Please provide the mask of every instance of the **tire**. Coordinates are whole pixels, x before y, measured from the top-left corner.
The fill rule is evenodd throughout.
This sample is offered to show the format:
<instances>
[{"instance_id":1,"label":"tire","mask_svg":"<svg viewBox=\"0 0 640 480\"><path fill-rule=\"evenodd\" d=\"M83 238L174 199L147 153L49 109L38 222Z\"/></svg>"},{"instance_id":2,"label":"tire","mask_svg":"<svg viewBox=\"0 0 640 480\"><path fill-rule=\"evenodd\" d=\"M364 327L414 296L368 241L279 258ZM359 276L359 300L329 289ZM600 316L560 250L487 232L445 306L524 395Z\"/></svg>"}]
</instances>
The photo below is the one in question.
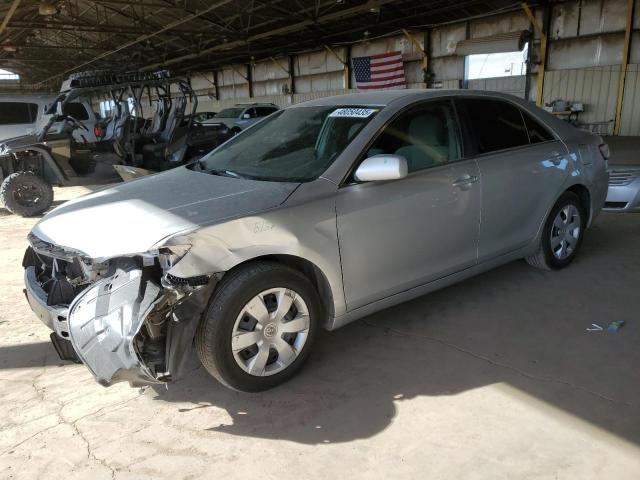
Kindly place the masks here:
<instances>
[{"instance_id":1,"label":"tire","mask_svg":"<svg viewBox=\"0 0 640 480\"><path fill-rule=\"evenodd\" d=\"M247 265L225 275L216 289L209 306L197 329L195 340L197 353L203 366L213 377L226 386L239 391L256 392L269 389L291 378L300 368L310 353L316 334L322 309L317 291L308 279L300 272L275 262L261 262ZM246 308L260 297L259 306L266 306L269 314L260 321L256 320L260 315L253 316L246 313ZM272 297L286 299L274 305L286 309L287 299L291 300L291 305L282 321L278 321L279 309L273 310ZM284 333L289 320L294 325L304 324L307 330L296 333ZM249 345L244 348L244 343L234 351L231 341L237 341L241 335ZM279 293L264 293L273 290L296 293L295 300L285 293L283 297L278 297ZM250 310L257 313L259 308ZM308 316L304 316L306 306ZM255 337L257 343L251 343ZM257 373L249 372L253 368Z\"/></svg>"},{"instance_id":2,"label":"tire","mask_svg":"<svg viewBox=\"0 0 640 480\"><path fill-rule=\"evenodd\" d=\"M5 178L0 187L0 200L11 213L25 217L37 215L49 209L53 201L53 190L51 185L41 177L30 171L23 171L14 173Z\"/></svg>"},{"instance_id":3,"label":"tire","mask_svg":"<svg viewBox=\"0 0 640 480\"><path fill-rule=\"evenodd\" d=\"M557 270L567 267L574 259L582 243L587 221L587 214L577 195L566 191L558 200L552 209L546 221L542 231L539 248L535 254L525 259L531 266L547 270ZM570 213L570 218L568 222L563 221L567 212L577 213L577 216ZM578 230L570 227L577 224Z\"/></svg>"},{"instance_id":4,"label":"tire","mask_svg":"<svg viewBox=\"0 0 640 480\"><path fill-rule=\"evenodd\" d=\"M241 129L237 127L235 127L231 129L232 138L234 136L235 136L241 132Z\"/></svg>"}]
</instances>

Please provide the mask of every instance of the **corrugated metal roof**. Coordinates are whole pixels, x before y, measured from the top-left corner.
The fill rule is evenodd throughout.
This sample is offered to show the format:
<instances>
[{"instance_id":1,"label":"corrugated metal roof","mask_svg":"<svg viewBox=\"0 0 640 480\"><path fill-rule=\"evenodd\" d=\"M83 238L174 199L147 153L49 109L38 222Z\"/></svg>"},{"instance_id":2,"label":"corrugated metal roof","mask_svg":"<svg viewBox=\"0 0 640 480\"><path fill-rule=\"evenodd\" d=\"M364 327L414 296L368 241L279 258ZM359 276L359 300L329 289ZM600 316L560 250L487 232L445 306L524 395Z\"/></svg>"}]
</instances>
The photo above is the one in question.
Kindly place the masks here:
<instances>
[{"instance_id":1,"label":"corrugated metal roof","mask_svg":"<svg viewBox=\"0 0 640 480\"><path fill-rule=\"evenodd\" d=\"M50 1L57 9L56 15L44 16L38 13L40 0L15 0L0 7L1 14L6 18L13 3L17 1L18 5L0 35L0 67L19 73L24 81L31 83L43 83L54 90L60 83L61 77L72 71L102 69L132 70L167 67L176 72L209 69L232 63L244 63L276 55L293 53L318 47L362 40L366 32L372 37L414 26L434 25L489 13L506 8L518 8L510 0L465 0L458 2L442 0L223 0L206 2L199 0L66 0Z\"/></svg>"}]
</instances>

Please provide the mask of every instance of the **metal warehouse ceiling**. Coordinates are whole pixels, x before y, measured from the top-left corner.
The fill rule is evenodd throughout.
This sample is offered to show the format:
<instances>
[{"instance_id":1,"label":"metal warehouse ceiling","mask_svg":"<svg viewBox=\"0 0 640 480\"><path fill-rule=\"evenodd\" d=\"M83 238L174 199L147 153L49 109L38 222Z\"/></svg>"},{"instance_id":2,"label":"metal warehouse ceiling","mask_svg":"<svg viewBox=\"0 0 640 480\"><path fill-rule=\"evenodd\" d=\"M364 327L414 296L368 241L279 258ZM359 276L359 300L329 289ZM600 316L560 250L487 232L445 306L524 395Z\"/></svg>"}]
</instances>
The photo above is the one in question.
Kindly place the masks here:
<instances>
[{"instance_id":1,"label":"metal warehouse ceiling","mask_svg":"<svg viewBox=\"0 0 640 480\"><path fill-rule=\"evenodd\" d=\"M0 67L20 74L23 82L57 90L63 77L74 71L109 69L130 70L168 68L173 72L186 72L303 51L321 46L352 42L389 33L399 29L438 24L486 14L504 9L518 8L517 2L501 0L464 0L457 2L438 0L272 0L229 0L213 1L191 0L66 0L41 2L37 0L10 0L2 2L0 13L4 19L0 27Z\"/></svg>"}]
</instances>

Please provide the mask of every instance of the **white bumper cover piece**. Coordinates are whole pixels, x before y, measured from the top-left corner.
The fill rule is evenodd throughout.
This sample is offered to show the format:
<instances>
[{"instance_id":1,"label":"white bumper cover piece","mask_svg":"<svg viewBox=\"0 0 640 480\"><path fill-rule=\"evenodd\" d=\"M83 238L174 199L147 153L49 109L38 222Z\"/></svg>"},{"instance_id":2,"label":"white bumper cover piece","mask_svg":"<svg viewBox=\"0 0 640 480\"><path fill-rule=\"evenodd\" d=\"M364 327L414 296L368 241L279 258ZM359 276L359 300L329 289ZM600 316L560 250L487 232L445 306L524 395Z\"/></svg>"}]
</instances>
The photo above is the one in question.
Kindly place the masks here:
<instances>
[{"instance_id":1,"label":"white bumper cover piece","mask_svg":"<svg viewBox=\"0 0 640 480\"><path fill-rule=\"evenodd\" d=\"M160 383L140 358L134 344L134 338L139 331L146 316L160 295L160 287L144 278L142 270L132 266L119 269L111 277L98 281L75 298L69 309L68 323L70 339L78 356L89 369L99 383L106 386L119 381L128 381L133 384L142 383Z\"/></svg>"}]
</instances>

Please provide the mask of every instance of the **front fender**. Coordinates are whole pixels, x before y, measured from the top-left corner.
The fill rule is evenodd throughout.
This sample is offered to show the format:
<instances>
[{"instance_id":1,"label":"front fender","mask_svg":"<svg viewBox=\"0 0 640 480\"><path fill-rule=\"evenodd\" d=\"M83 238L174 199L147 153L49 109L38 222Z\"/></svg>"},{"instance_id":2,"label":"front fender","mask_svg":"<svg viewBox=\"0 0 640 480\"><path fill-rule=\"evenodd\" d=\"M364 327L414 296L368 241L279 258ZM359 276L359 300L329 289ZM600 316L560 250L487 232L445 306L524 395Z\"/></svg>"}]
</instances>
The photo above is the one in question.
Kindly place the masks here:
<instances>
[{"instance_id":1,"label":"front fender","mask_svg":"<svg viewBox=\"0 0 640 480\"><path fill-rule=\"evenodd\" d=\"M335 200L332 196L294 207L279 209L228 221L224 223L206 227L189 234L172 238L167 245L191 245L190 250L178 263L169 270L169 274L182 278L223 273L241 264L260 257L275 255L284 255L304 259L312 264L322 273L331 291L334 315L340 315L346 311L343 292L335 211Z\"/></svg>"}]
</instances>

